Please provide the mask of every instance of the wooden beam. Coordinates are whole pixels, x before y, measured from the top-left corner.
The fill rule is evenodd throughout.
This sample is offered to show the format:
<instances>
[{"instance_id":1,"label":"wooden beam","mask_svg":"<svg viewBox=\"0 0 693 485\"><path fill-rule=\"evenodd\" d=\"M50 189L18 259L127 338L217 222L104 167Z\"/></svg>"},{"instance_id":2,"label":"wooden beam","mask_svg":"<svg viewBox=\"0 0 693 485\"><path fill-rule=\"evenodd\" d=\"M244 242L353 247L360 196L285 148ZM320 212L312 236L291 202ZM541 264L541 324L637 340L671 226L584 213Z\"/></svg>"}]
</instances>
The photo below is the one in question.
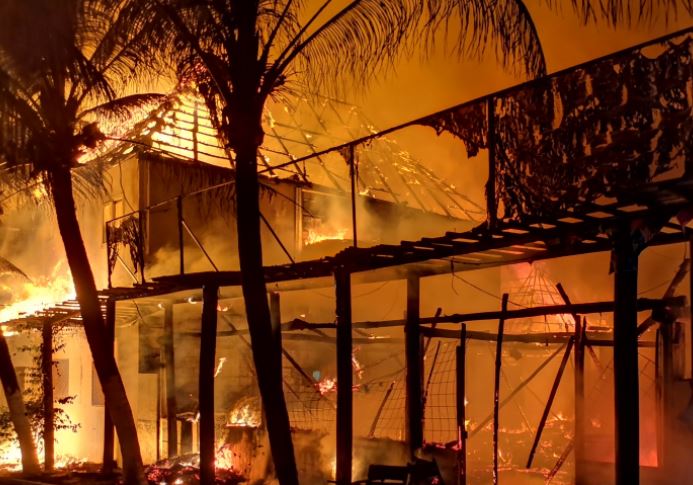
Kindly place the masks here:
<instances>
[{"instance_id":1,"label":"wooden beam","mask_svg":"<svg viewBox=\"0 0 693 485\"><path fill-rule=\"evenodd\" d=\"M115 432L114 425L111 419L107 401L105 401L104 410L104 421L102 471L105 475L113 473L115 466L114 454L115 440ZM110 352L114 354L115 348L115 330L116 308L116 302L109 298L106 302L105 329L106 337Z\"/></svg>"},{"instance_id":2,"label":"wooden beam","mask_svg":"<svg viewBox=\"0 0 693 485\"><path fill-rule=\"evenodd\" d=\"M498 472L498 447L499 410L500 394L500 378L502 362L502 347L505 319L505 314L507 310L508 298L509 296L506 292L502 297L501 316L499 320L496 347L494 383L493 427L493 484L497 485L499 481Z\"/></svg>"},{"instance_id":3,"label":"wooden beam","mask_svg":"<svg viewBox=\"0 0 693 485\"><path fill-rule=\"evenodd\" d=\"M529 455L526 468L531 468L535 453L538 445L541 439L541 436L550 412L566 366L573 346L573 340L570 340L567 347L561 362L548 397L543 413L541 417Z\"/></svg>"},{"instance_id":4,"label":"wooden beam","mask_svg":"<svg viewBox=\"0 0 693 485\"><path fill-rule=\"evenodd\" d=\"M588 303L577 303L570 305L553 305L513 310L508 310L505 316L506 320L552 315L558 315L572 312L583 315L588 314L613 312L617 306L614 300ZM421 324L442 323L456 323L500 319L502 312L496 311L462 314L454 314L445 316L421 318ZM640 298L635 301L634 308L637 312L660 308L680 306L685 306L685 297L681 296L670 298L656 299Z\"/></svg>"},{"instance_id":5,"label":"wooden beam","mask_svg":"<svg viewBox=\"0 0 693 485\"><path fill-rule=\"evenodd\" d=\"M466 444L467 440L466 419L466 336L466 324L462 324L460 334L460 342L456 349L456 408L458 444L457 455L457 485L466 485L467 472L466 461Z\"/></svg>"},{"instance_id":6,"label":"wooden beam","mask_svg":"<svg viewBox=\"0 0 693 485\"><path fill-rule=\"evenodd\" d=\"M566 343L574 337L574 332L550 332L548 333L512 334L505 333L503 337L504 342L511 343L524 343L545 344ZM434 329L427 327L423 327L421 331L422 335L429 337L435 337L451 339L456 339L459 335L459 331L448 329ZM598 332L594 332L586 337L586 344L595 347L613 347L613 340L603 338L604 333ZM491 332L467 330L467 339L474 340L494 342L497 340L497 333ZM656 345L654 341L638 341L638 346L644 348L652 348Z\"/></svg>"},{"instance_id":7,"label":"wooden beam","mask_svg":"<svg viewBox=\"0 0 693 485\"><path fill-rule=\"evenodd\" d=\"M584 371L585 357L585 350L587 341L586 334L587 320L583 317L582 321L576 315L575 326L575 347L574 364L575 368L574 389L575 426L574 435L575 459L575 485L585 485L587 482L587 477L584 469L585 461L585 430L586 426L585 413L585 375Z\"/></svg>"},{"instance_id":8,"label":"wooden beam","mask_svg":"<svg viewBox=\"0 0 693 485\"><path fill-rule=\"evenodd\" d=\"M214 398L214 378L216 359L216 339L217 323L218 287L214 285L203 286L203 305L201 325L199 383L199 409L200 417L199 421L200 445L200 485L213 485L215 481L215 421Z\"/></svg>"},{"instance_id":9,"label":"wooden beam","mask_svg":"<svg viewBox=\"0 0 693 485\"><path fill-rule=\"evenodd\" d=\"M335 274L336 295L337 333L337 400L336 433L336 481L337 485L350 485L352 481L352 454L353 432L353 405L352 340L351 287L351 274L340 268Z\"/></svg>"},{"instance_id":10,"label":"wooden beam","mask_svg":"<svg viewBox=\"0 0 693 485\"><path fill-rule=\"evenodd\" d=\"M407 280L407 307L405 333L406 375L406 437L409 448L410 458L414 458L416 450L423 446L423 402L422 398L424 393L423 384L423 340L419 323L420 303L420 281L418 277L410 276Z\"/></svg>"},{"instance_id":11,"label":"wooden beam","mask_svg":"<svg viewBox=\"0 0 693 485\"><path fill-rule=\"evenodd\" d=\"M170 458L178 455L177 411L176 388L175 353L174 354L175 338L173 320L173 305L167 303L164 307L164 356L165 374L166 404L167 432L167 456Z\"/></svg>"},{"instance_id":12,"label":"wooden beam","mask_svg":"<svg viewBox=\"0 0 693 485\"><path fill-rule=\"evenodd\" d=\"M637 298L638 250L634 246L634 238L629 227L625 226L618 229L614 236L614 250L612 254L615 269L614 280L614 347L615 425L615 485L638 485L639 481L639 385L637 323Z\"/></svg>"},{"instance_id":13,"label":"wooden beam","mask_svg":"<svg viewBox=\"0 0 693 485\"><path fill-rule=\"evenodd\" d=\"M50 320L44 319L42 331L41 358L42 379L43 393L43 414L44 420L43 427L44 449L44 471L51 472L54 467L54 424L55 420L54 405L53 372L53 330Z\"/></svg>"},{"instance_id":14,"label":"wooden beam","mask_svg":"<svg viewBox=\"0 0 693 485\"><path fill-rule=\"evenodd\" d=\"M661 340L662 383L661 404L661 425L662 429L658 431L658 435L661 435L662 453L658 460L661 466L666 470L671 471L672 467L671 458L673 454L672 445L673 431L675 424L673 419L672 407L674 395L674 367L673 356L674 352L673 339L673 321L667 321L660 324Z\"/></svg>"},{"instance_id":15,"label":"wooden beam","mask_svg":"<svg viewBox=\"0 0 693 485\"><path fill-rule=\"evenodd\" d=\"M272 334L275 341L277 355L281 355L283 352L281 330L281 319L280 296L279 292L269 292L269 300L270 318L272 329ZM287 355L292 362L293 360L291 357Z\"/></svg>"}]
</instances>

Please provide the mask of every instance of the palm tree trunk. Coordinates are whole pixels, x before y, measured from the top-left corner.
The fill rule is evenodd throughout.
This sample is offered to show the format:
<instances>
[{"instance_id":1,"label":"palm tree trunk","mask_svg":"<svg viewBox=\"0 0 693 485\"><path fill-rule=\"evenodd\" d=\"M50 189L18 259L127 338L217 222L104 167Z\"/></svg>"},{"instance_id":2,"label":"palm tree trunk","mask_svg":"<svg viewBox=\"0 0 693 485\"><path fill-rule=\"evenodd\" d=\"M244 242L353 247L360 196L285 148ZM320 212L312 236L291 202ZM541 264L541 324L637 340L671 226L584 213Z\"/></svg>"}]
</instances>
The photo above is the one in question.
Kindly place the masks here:
<instances>
[{"instance_id":1,"label":"palm tree trunk","mask_svg":"<svg viewBox=\"0 0 693 485\"><path fill-rule=\"evenodd\" d=\"M298 485L298 479L291 434L290 423L283 391L281 353L277 351L272 330L263 268L260 223L259 188L256 162L257 147L253 142L252 138L248 137L236 149L236 183L238 250L242 280L242 286L254 360L260 392L265 412L269 441L277 477L281 485Z\"/></svg>"},{"instance_id":2,"label":"palm tree trunk","mask_svg":"<svg viewBox=\"0 0 693 485\"><path fill-rule=\"evenodd\" d=\"M1 330L0 331L0 377L8 406L10 417L16 431L21 451L23 472L27 475L36 475L40 473L40 468L37 451L33 438L31 427L25 408L21 390L15 372L7 342Z\"/></svg>"},{"instance_id":3,"label":"palm tree trunk","mask_svg":"<svg viewBox=\"0 0 693 485\"><path fill-rule=\"evenodd\" d=\"M103 320L95 282L79 226L73 195L71 173L66 169L58 169L50 173L50 186L59 228L75 287L87 340L107 404L107 408L118 435L123 461L123 478L126 484L146 484L135 422L122 380L114 357L107 342L105 324Z\"/></svg>"}]
</instances>

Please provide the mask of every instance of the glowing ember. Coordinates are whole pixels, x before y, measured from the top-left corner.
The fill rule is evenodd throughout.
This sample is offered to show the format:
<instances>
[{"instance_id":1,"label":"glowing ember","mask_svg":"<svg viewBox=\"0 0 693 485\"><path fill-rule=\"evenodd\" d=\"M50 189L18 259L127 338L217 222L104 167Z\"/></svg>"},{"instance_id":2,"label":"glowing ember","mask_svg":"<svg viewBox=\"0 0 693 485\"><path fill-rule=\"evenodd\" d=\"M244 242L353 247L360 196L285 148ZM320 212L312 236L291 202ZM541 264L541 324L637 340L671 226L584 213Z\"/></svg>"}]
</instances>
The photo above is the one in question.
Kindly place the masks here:
<instances>
[{"instance_id":1,"label":"glowing ember","mask_svg":"<svg viewBox=\"0 0 693 485\"><path fill-rule=\"evenodd\" d=\"M65 261L59 261L49 277L32 282L26 281L11 288L0 284L0 289L9 294L16 295L15 300L0 309L0 322L6 322L25 315L30 315L71 299L75 299L75 291L70 272Z\"/></svg>"},{"instance_id":2,"label":"glowing ember","mask_svg":"<svg viewBox=\"0 0 693 485\"><path fill-rule=\"evenodd\" d=\"M234 454L231 445L227 444L224 444L219 447L215 456L215 467L218 469L224 469L229 470L233 469L234 465Z\"/></svg>"},{"instance_id":3,"label":"glowing ember","mask_svg":"<svg viewBox=\"0 0 693 485\"><path fill-rule=\"evenodd\" d=\"M363 379L364 368L360 363L356 356L356 352L360 349L356 348L352 353L352 365L354 373L356 374L359 379Z\"/></svg>"},{"instance_id":4,"label":"glowing ember","mask_svg":"<svg viewBox=\"0 0 693 485\"><path fill-rule=\"evenodd\" d=\"M227 422L229 426L244 427L259 427L261 423L261 419L257 399L251 398L243 398L237 402L236 406L233 408L229 414Z\"/></svg>"},{"instance_id":5,"label":"glowing ember","mask_svg":"<svg viewBox=\"0 0 693 485\"><path fill-rule=\"evenodd\" d=\"M324 241L339 240L345 240L347 233L347 229L339 229L328 227L321 227L320 230L316 229L308 229L304 241L305 246L316 244Z\"/></svg>"},{"instance_id":6,"label":"glowing ember","mask_svg":"<svg viewBox=\"0 0 693 485\"><path fill-rule=\"evenodd\" d=\"M226 359L225 357L221 357L215 371L214 376L215 378L220 374Z\"/></svg>"},{"instance_id":7,"label":"glowing ember","mask_svg":"<svg viewBox=\"0 0 693 485\"><path fill-rule=\"evenodd\" d=\"M316 383L317 388L321 395L325 395L332 392L335 392L337 388L337 380L334 378L324 378Z\"/></svg>"}]
</instances>

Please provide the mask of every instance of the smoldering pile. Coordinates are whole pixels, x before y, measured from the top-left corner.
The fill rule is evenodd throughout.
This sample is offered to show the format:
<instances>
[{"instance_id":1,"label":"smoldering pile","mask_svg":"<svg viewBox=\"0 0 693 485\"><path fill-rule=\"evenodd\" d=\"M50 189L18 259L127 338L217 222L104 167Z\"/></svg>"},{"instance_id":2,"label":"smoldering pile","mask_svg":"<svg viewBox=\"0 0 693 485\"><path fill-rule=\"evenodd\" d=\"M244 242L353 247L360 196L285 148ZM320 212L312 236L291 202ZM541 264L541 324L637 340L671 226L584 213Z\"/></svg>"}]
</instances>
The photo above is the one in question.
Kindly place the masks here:
<instances>
[{"instance_id":1,"label":"smoldering pile","mask_svg":"<svg viewBox=\"0 0 693 485\"><path fill-rule=\"evenodd\" d=\"M195 453L193 454L187 454L172 458L162 460L147 467L145 471L145 475L149 484L154 485L195 485L200 483L200 473L199 454ZM231 468L228 469L216 467L215 485L235 485L247 481L246 478Z\"/></svg>"}]
</instances>

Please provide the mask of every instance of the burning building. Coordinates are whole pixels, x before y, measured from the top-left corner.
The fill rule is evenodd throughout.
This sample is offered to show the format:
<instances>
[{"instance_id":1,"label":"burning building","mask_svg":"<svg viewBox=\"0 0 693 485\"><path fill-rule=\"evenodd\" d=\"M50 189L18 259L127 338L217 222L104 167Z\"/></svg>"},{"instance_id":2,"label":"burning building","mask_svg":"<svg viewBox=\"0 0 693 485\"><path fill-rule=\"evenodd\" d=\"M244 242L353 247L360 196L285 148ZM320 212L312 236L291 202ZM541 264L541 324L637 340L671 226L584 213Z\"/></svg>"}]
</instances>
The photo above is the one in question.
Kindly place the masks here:
<instances>
[{"instance_id":1,"label":"burning building","mask_svg":"<svg viewBox=\"0 0 693 485\"><path fill-rule=\"evenodd\" d=\"M681 382L691 379L690 317L679 288L690 263L690 255L671 276L643 253L641 275L661 274L641 291L662 291L658 298L638 298L632 262L646 246L688 244L690 238L691 30L416 120L387 135L379 133L352 107L327 98L298 99L269 109L265 117L266 143L260 156L264 252L273 323L281 327L284 387L302 483L350 483L380 469L417 474L414 458L435 459L438 475L447 483L479 483L501 474L518 483L545 482L605 483L611 463L622 476L671 474L677 439L688 439L673 424L688 393ZM233 170L200 101L181 90L108 149L109 186L102 207L85 203L80 216L92 221L89 245L95 266L100 269L104 312L137 421L145 460L153 464L151 480L182 481L204 460L214 459L228 480L264 479L273 473L239 286L233 199ZM467 151L466 163L486 163L489 177L483 198L475 201L402 149L410 129L452 134ZM76 394L74 417L95 441L103 438L105 462L113 459L112 428L100 430L103 404L80 338L72 336L70 358L68 395ZM70 301L33 312L23 308L6 317L7 330L26 332L48 325L79 326L79 309ZM563 280L566 265L589 267L586 277ZM74 453L95 462L102 451L93 446ZM21 232L5 224L6 240L26 241ZM212 446L216 455L196 457L202 443ZM204 399L214 401L214 413L199 410ZM607 297L596 288L613 284L618 290ZM212 372L203 373L202 360L213 363ZM213 424L214 434L206 433L200 423ZM70 300L70 287L58 299Z\"/></svg>"}]
</instances>

